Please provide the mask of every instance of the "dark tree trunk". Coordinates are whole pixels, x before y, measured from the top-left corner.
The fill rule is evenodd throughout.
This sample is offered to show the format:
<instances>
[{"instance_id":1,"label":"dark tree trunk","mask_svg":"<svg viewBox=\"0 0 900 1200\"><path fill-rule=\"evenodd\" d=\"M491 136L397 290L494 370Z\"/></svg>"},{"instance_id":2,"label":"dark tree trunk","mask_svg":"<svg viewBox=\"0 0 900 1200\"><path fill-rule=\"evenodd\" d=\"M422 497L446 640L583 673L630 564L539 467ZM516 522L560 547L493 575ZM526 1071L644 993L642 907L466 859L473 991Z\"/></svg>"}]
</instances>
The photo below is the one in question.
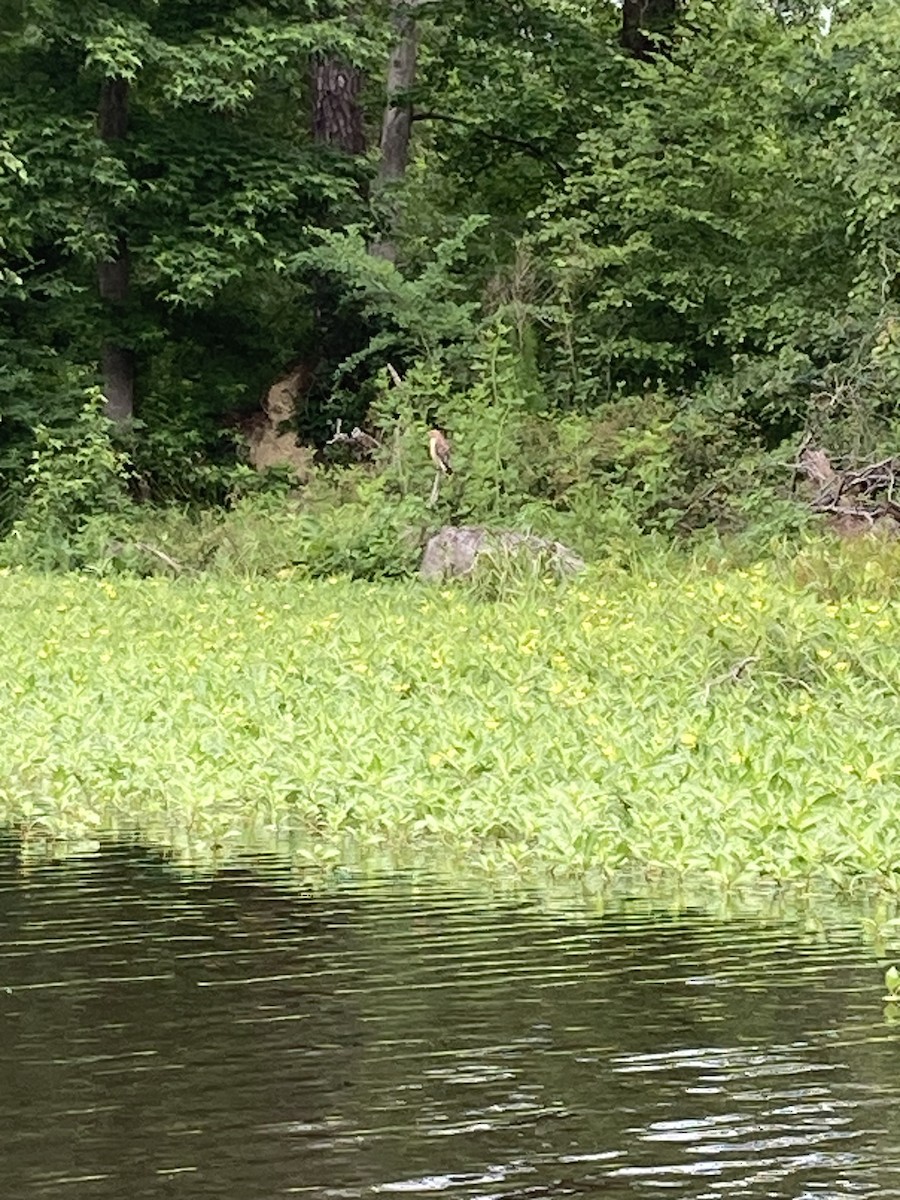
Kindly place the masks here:
<instances>
[{"instance_id":1,"label":"dark tree trunk","mask_svg":"<svg viewBox=\"0 0 900 1200\"><path fill-rule=\"evenodd\" d=\"M310 62L311 94L310 118L312 137L317 144L331 147L350 156L365 154L367 146L361 94L365 83L362 71L337 55L315 55ZM312 286L312 301L316 324L321 329L335 330L333 314L335 299L332 286L322 276L316 276ZM320 342L319 349L299 366L299 374L303 376L304 406L309 382L316 374L316 365L330 350Z\"/></svg>"},{"instance_id":2,"label":"dark tree trunk","mask_svg":"<svg viewBox=\"0 0 900 1200\"><path fill-rule=\"evenodd\" d=\"M418 41L414 10L418 0L394 0L392 18L397 38L389 63L386 88L386 105L382 126L377 184L378 191L403 181L408 164L413 112L411 94L415 83ZM371 248L372 253L392 261L396 259L396 249L392 237L395 212L389 199L385 212L385 234Z\"/></svg>"},{"instance_id":3,"label":"dark tree trunk","mask_svg":"<svg viewBox=\"0 0 900 1200\"><path fill-rule=\"evenodd\" d=\"M101 353L101 367L107 415L113 420L120 423L130 420L134 413L135 369L133 352L112 336L104 341ZM120 321L129 297L129 257L125 235L120 235L114 257L98 265L98 283L99 293L107 308L110 325L114 328ZM101 90L98 120L98 133L105 142L122 140L127 133L128 110L128 82L120 78L104 79Z\"/></svg>"},{"instance_id":4,"label":"dark tree trunk","mask_svg":"<svg viewBox=\"0 0 900 1200\"><path fill-rule=\"evenodd\" d=\"M649 59L658 47L660 38L664 39L671 31L682 5L680 0L623 0L621 33L620 37L621 45L636 58Z\"/></svg>"},{"instance_id":5,"label":"dark tree trunk","mask_svg":"<svg viewBox=\"0 0 900 1200\"><path fill-rule=\"evenodd\" d=\"M360 70L339 58L316 56L312 64L312 132L316 143L332 145L352 155L364 153L366 144L360 95L362 88L362 75Z\"/></svg>"}]
</instances>

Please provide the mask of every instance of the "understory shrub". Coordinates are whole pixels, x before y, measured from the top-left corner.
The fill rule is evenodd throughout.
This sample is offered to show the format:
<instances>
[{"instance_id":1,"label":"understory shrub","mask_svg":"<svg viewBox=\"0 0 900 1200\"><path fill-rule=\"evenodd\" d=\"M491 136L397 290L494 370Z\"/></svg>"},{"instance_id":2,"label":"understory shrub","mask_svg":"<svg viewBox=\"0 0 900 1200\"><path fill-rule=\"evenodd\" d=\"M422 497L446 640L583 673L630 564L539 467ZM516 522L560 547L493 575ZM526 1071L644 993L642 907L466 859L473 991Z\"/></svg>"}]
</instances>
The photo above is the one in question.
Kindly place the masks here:
<instances>
[{"instance_id":1,"label":"understory shrub","mask_svg":"<svg viewBox=\"0 0 900 1200\"><path fill-rule=\"evenodd\" d=\"M130 475L127 454L113 442L112 426L102 412L103 398L98 389L90 389L79 412L68 425L53 428L39 424L34 431L36 444L25 478L21 512L3 546L0 555L5 563L33 565L42 569L67 569L83 566L100 551L99 542L108 537L116 524L126 519L131 504L128 493Z\"/></svg>"},{"instance_id":2,"label":"understory shrub","mask_svg":"<svg viewBox=\"0 0 900 1200\"><path fill-rule=\"evenodd\" d=\"M659 388L634 397L622 395L588 412L549 413L529 376L523 374L515 340L498 319L484 328L466 387L458 384L436 358L413 367L399 385L385 379L369 417L378 444L370 460L348 466L318 465L302 485L283 472L207 463L184 442L185 475L203 473L206 505L137 503L143 475L131 467L134 436L115 433L101 411L101 398L94 393L75 420L58 428L38 427L22 512L0 554L2 561L54 569L130 570L143 574L204 570L268 573L291 567L313 576L345 574L362 578L398 577L415 571L426 536L448 523L515 529L559 540L593 561L624 553L646 536L682 539L726 535L748 539L756 547L801 533L811 518L790 491L796 442L769 450L755 433L746 408L745 384L711 381L691 395L671 394ZM428 429L436 424L449 433L454 473L436 478L427 453ZM165 442L163 474L173 474L178 449L174 438Z\"/></svg>"}]
</instances>

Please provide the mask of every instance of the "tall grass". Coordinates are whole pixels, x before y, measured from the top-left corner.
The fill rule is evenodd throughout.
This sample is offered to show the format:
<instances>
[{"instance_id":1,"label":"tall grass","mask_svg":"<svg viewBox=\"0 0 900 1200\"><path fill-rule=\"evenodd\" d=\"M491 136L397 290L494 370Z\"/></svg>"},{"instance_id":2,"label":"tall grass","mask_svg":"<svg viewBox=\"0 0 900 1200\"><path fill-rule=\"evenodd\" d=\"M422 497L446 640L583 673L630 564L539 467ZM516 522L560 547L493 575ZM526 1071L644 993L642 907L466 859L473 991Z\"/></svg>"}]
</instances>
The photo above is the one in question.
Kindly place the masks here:
<instances>
[{"instance_id":1,"label":"tall grass","mask_svg":"<svg viewBox=\"0 0 900 1200\"><path fill-rule=\"evenodd\" d=\"M566 587L536 581L496 602L466 587L436 589L409 582L309 581L284 570L278 578L38 577L10 570L0 575L0 820L32 837L91 838L105 830L136 829L162 846L225 854L246 840L284 844L313 861L326 863L386 853L399 863L426 852L484 867L642 873L716 881L827 879L900 890L900 742L895 731L900 685L900 559L890 546L874 557L813 546L798 556L733 568L701 556L690 562L661 555L592 571Z\"/></svg>"}]
</instances>

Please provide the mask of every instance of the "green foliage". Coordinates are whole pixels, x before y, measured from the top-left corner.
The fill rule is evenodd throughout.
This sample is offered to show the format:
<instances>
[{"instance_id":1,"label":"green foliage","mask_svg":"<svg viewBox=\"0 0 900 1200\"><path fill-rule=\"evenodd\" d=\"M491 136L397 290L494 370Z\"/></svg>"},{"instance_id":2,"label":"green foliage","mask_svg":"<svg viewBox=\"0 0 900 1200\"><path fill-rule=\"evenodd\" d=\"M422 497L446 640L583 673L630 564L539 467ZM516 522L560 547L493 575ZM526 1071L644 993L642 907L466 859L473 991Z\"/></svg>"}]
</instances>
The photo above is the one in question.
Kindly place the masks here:
<instances>
[{"instance_id":1,"label":"green foliage","mask_svg":"<svg viewBox=\"0 0 900 1200\"><path fill-rule=\"evenodd\" d=\"M427 361L411 370L400 389L386 388L373 406L372 417L382 430L387 451L383 462L385 495L414 493L427 497L435 473L426 455L428 429L436 424L448 430L454 444L454 474L442 487L437 519L495 524L514 520L528 494L527 467L523 455L523 418L537 407L536 397L527 391L519 359L512 348L509 330L499 322L484 327L473 353L470 386L462 389L437 363Z\"/></svg>"},{"instance_id":2,"label":"green foliage","mask_svg":"<svg viewBox=\"0 0 900 1200\"><path fill-rule=\"evenodd\" d=\"M111 424L102 412L103 398L96 390L89 396L71 426L59 427L38 426L35 431L36 446L26 476L22 512L5 544L8 561L33 563L47 569L80 566L97 551L98 517L103 528L100 535L108 538L117 521L126 515L129 505L127 489L130 475L126 454L113 443Z\"/></svg>"},{"instance_id":3,"label":"green foliage","mask_svg":"<svg viewBox=\"0 0 900 1200\"><path fill-rule=\"evenodd\" d=\"M857 272L854 295L857 306L868 314L877 313L886 301L896 298L899 228L896 195L898 172L895 150L900 132L900 118L890 80L900 22L895 6L880 0L867 9L866 5L855 20L840 26L831 47L832 62L841 67L828 98L835 114L831 139L836 179L846 197L849 232L856 255Z\"/></svg>"},{"instance_id":4,"label":"green foliage","mask_svg":"<svg viewBox=\"0 0 900 1200\"><path fill-rule=\"evenodd\" d=\"M154 504L222 508L270 487L243 467L238 430L279 373L297 366L304 381L294 420L302 437L322 447L339 417L383 434L375 472L316 482L302 504L308 561L369 576L409 570L412 532L448 520L510 525L556 535L596 556L638 532L670 536L755 527L756 543L800 532L801 518L783 500L792 439L808 430L837 456L853 460L880 453L896 440L899 130L891 72L899 18L887 0L834 5L830 27L806 0L697 0L686 7L668 51L643 63L621 53L617 6L529 0L510 8L458 0L417 9L420 50L409 173L388 191L395 262L370 252L386 214L375 149L383 107L383 68L393 37L387 5L223 0L190 6L134 0L82 7L58 0L23 0L0 43L0 475L0 534L23 518L38 428L66 429L86 388L96 384L101 345L112 336L136 356L138 418L125 438L135 494ZM313 66L331 57L361 72L360 112L373 153L351 154L312 136ZM435 420L451 432L457 469L429 513L419 511L433 484L423 436ZM110 141L97 135L100 85L114 77L128 82L128 136ZM97 267L127 244L131 266L128 302L113 314L98 298ZM387 362L405 378L400 389L381 386ZM344 501L349 510L326 515L323 497ZM246 544L234 560L262 565ZM58 563L86 561L84 553L65 550ZM121 524L115 503L103 518Z\"/></svg>"},{"instance_id":5,"label":"green foliage","mask_svg":"<svg viewBox=\"0 0 900 1200\"><path fill-rule=\"evenodd\" d=\"M80 522L74 536L43 536L21 523L4 547L6 563L38 562L45 566L78 567L107 576L119 573L160 576L206 574L229 577L275 576L283 572L315 578L343 575L364 580L410 575L417 569L428 518L424 504L413 497L389 506L359 480L347 502L339 505L327 482L317 484L318 502L301 504L294 493L274 482L262 489L257 473L247 470L248 482L256 485L243 496L233 493L229 507L204 509L176 505L129 508L116 517L108 511ZM232 489L236 489L236 470L230 471Z\"/></svg>"},{"instance_id":6,"label":"green foliage","mask_svg":"<svg viewBox=\"0 0 900 1200\"><path fill-rule=\"evenodd\" d=\"M444 358L459 366L461 345L467 351L477 332L477 300L467 295L463 280L458 277L457 268L466 255L468 242L486 218L473 216L462 221L457 229L434 247L416 275L401 273L393 262L371 254L362 230L353 227L339 231L318 231L319 245L293 259L295 269L310 269L338 282L346 305L351 305L372 332L371 340L336 367L335 380L339 393L346 397L346 382L371 357L381 364L386 356L401 363Z\"/></svg>"},{"instance_id":7,"label":"green foliage","mask_svg":"<svg viewBox=\"0 0 900 1200\"><path fill-rule=\"evenodd\" d=\"M568 401L586 405L609 397L618 382L638 387L644 379L692 384L709 371L728 373L731 355L812 343L845 297L852 267L845 248L846 214L834 189L817 128L805 109L805 96L821 63L813 41L776 23L761 7L739 2L695 5L671 55L635 65L625 106L617 95L599 106L593 128L584 132L578 166L561 188L543 202L534 242L545 263L546 293L535 314L548 327L555 374Z\"/></svg>"},{"instance_id":8,"label":"green foliage","mask_svg":"<svg viewBox=\"0 0 900 1200\"><path fill-rule=\"evenodd\" d=\"M552 595L549 587L563 585L567 580L556 557L551 551L520 546L507 546L496 542L480 552L472 572L465 579L465 586L480 600L493 603L527 599L531 601Z\"/></svg>"},{"instance_id":9,"label":"green foliage","mask_svg":"<svg viewBox=\"0 0 900 1200\"><path fill-rule=\"evenodd\" d=\"M8 468L19 480L31 446L23 429L57 418L46 383L55 362L65 374L95 374L108 319L97 299L96 267L126 238L132 265L129 300L116 335L137 353L140 405L148 441L184 435L187 449L221 461L220 434L225 415L256 405L260 391L286 364L322 344L314 322L315 271L288 274L287 263L317 241L312 231L364 217L361 188L370 165L315 145L296 112L308 103L308 57L315 52L342 53L361 65L381 60L382 48L358 21L348 23L337 4L330 20L313 20L305 5L275 1L248 9L238 2L185 7L128 0L111 7L27 0L24 27L0 47L0 108L5 137L0 148L0 352L14 372L9 409L0 390L0 413L14 417ZM110 144L97 137L96 118L101 82L106 75L128 79L128 137ZM198 472L196 500L208 500L210 490ZM178 492L157 480L160 499ZM143 445L142 475L153 446Z\"/></svg>"},{"instance_id":10,"label":"green foliage","mask_svg":"<svg viewBox=\"0 0 900 1200\"><path fill-rule=\"evenodd\" d=\"M414 263L429 259L432 245L454 229L459 215L477 214L483 225L477 256L469 266L469 279L474 295L511 261L515 240L527 229L528 217L576 160L580 137L595 119L596 104L606 98L621 97L621 68L618 58L618 14L612 5L585 6L568 0L527 0L514 6L481 4L474 0L449 0L437 10L423 9L422 83L418 89L418 114L428 114L415 125L420 150L406 188L400 227L402 254Z\"/></svg>"},{"instance_id":11,"label":"green foliage","mask_svg":"<svg viewBox=\"0 0 900 1200\"><path fill-rule=\"evenodd\" d=\"M888 547L882 567L894 590L846 559L846 548L821 541L807 550L836 573L856 574L856 586L834 601L811 587L790 555L740 568L655 552L645 545L630 564L608 564L562 589L543 584L490 603L462 588L305 578L302 565L270 578L95 579L84 574L44 578L8 571L2 581L6 619L0 627L0 735L4 748L0 820L36 834L75 838L126 826L164 846L188 836L224 854L262 827L319 863L390 852L396 864L427 855L493 868L642 873L725 884L762 878L898 888L895 797L900 763L893 729L900 636L896 554Z\"/></svg>"},{"instance_id":12,"label":"green foliage","mask_svg":"<svg viewBox=\"0 0 900 1200\"><path fill-rule=\"evenodd\" d=\"M295 546L293 562L313 578L340 574L360 579L392 578L412 574L418 566L426 520L424 503L411 496L391 505L385 504L378 489L371 491L363 483L356 503L324 507L306 518L303 538Z\"/></svg>"},{"instance_id":13,"label":"green foliage","mask_svg":"<svg viewBox=\"0 0 900 1200\"><path fill-rule=\"evenodd\" d=\"M597 559L608 553L611 542L633 540L636 533L692 534L708 528L737 533L754 526L759 543L803 529L808 516L789 495L791 447L769 453L748 428L741 390L712 382L693 398L672 396L660 390L639 398L622 395L586 414L546 411L516 351L514 334L502 321L485 326L473 355L470 386L459 388L436 364L413 368L400 388L385 386L371 413L383 436L379 487L387 504L400 496L428 497L434 474L426 455L427 429L436 423L448 431L453 445L454 476L442 481L434 521L529 529L557 537Z\"/></svg>"}]
</instances>

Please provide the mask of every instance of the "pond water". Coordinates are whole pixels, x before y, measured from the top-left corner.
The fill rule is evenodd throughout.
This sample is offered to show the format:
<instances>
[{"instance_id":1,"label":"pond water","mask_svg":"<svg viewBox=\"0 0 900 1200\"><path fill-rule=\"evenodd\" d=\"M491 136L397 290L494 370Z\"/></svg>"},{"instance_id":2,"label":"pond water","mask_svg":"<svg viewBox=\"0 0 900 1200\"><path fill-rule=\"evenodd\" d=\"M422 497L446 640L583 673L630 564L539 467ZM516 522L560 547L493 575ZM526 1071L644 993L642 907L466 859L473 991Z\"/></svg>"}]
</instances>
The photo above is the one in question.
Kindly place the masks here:
<instances>
[{"instance_id":1,"label":"pond water","mask_svg":"<svg viewBox=\"0 0 900 1200\"><path fill-rule=\"evenodd\" d=\"M138 850L113 848L68 864L25 868L10 846L0 857L0 1188L3 1197L135 1198L408 1197L817 1197L900 1196L900 1028L885 1022L881 966L852 923L747 917L724 920L625 899L601 913L579 897L550 906L538 892L501 895L410 879L303 892L269 862L193 878Z\"/></svg>"}]
</instances>

